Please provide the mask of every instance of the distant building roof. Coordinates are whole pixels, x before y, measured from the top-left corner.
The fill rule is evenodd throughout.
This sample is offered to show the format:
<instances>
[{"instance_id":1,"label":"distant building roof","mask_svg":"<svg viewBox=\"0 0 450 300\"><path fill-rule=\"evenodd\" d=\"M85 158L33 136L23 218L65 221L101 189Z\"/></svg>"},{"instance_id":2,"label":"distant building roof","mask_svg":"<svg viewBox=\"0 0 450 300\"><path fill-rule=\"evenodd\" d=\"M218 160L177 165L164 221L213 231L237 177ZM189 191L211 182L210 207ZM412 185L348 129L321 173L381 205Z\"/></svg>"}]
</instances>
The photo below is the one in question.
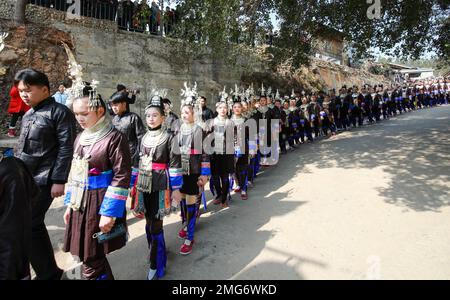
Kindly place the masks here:
<instances>
[{"instance_id":1,"label":"distant building roof","mask_svg":"<svg viewBox=\"0 0 450 300\"><path fill-rule=\"evenodd\" d=\"M388 63L388 65L394 69L417 69L417 68L409 66L393 63Z\"/></svg>"},{"instance_id":2,"label":"distant building roof","mask_svg":"<svg viewBox=\"0 0 450 300\"><path fill-rule=\"evenodd\" d=\"M415 69L409 69L399 70L399 73L407 74L412 73L421 73L430 72L434 72L434 69L428 68L417 68Z\"/></svg>"}]
</instances>

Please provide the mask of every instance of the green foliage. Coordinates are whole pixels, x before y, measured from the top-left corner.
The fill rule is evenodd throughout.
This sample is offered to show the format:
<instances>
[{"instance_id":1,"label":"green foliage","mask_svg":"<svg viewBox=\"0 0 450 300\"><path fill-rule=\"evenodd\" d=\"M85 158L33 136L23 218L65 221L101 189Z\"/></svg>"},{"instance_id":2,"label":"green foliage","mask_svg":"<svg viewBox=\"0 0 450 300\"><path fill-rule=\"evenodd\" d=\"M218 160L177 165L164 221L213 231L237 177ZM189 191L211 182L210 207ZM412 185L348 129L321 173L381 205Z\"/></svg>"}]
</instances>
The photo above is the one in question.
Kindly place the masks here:
<instances>
[{"instance_id":1,"label":"green foliage","mask_svg":"<svg viewBox=\"0 0 450 300\"><path fill-rule=\"evenodd\" d=\"M251 47L265 42L267 32L273 29L270 19L271 14L276 14L279 20L279 34L274 40L274 47L269 47L268 51L273 55L272 63L276 64L289 61L295 66L306 63L313 50L313 36L331 33L324 32L319 24L323 24L340 31L349 44L355 59L373 57L369 49L378 48L381 52L407 59L416 59L427 52L435 52L447 65L450 57L450 0L409 0L397 1L381 0L381 18L369 19L368 14L369 4L360 0L193 0L177 1L181 8L180 15L184 16L181 27L177 31L178 36L211 48L215 54L225 53L229 43L243 43Z\"/></svg>"}]
</instances>

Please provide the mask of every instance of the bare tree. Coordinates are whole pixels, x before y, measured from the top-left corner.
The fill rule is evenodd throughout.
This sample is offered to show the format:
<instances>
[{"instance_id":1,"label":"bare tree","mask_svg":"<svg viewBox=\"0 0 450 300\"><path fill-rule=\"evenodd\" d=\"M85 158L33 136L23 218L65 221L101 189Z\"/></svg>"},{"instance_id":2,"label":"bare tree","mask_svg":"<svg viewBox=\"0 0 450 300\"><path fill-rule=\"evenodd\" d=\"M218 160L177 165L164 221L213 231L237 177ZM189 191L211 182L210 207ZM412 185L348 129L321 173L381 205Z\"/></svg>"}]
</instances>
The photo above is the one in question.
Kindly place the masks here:
<instances>
[{"instance_id":1,"label":"bare tree","mask_svg":"<svg viewBox=\"0 0 450 300\"><path fill-rule=\"evenodd\" d=\"M23 25L25 22L25 14L26 6L28 1L26 0L16 0L15 8L14 21L17 25Z\"/></svg>"}]
</instances>

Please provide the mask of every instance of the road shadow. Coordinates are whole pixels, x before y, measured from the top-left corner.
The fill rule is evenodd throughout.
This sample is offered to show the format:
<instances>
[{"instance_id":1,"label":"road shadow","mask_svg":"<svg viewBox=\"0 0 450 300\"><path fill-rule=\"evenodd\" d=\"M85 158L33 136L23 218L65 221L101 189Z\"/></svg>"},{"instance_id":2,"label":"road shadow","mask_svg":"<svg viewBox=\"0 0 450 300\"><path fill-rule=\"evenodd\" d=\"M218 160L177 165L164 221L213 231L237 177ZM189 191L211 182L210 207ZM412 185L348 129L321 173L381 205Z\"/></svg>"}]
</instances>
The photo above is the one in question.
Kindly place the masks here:
<instances>
[{"instance_id":1,"label":"road shadow","mask_svg":"<svg viewBox=\"0 0 450 300\"><path fill-rule=\"evenodd\" d=\"M355 129L350 134L346 133L314 145L306 145L312 147L315 154L305 153L305 149L301 149L298 153L301 163L297 165L299 174L308 172L307 165L313 165L318 168L325 169L334 167L348 169L366 168L371 169L383 166L383 171L390 174L391 180L386 187L376 189L384 199L388 203L416 211L430 211L439 212L441 208L450 205L449 183L450 179L450 106L444 106L407 113L371 126ZM374 182L378 179L374 178Z\"/></svg>"}]
</instances>

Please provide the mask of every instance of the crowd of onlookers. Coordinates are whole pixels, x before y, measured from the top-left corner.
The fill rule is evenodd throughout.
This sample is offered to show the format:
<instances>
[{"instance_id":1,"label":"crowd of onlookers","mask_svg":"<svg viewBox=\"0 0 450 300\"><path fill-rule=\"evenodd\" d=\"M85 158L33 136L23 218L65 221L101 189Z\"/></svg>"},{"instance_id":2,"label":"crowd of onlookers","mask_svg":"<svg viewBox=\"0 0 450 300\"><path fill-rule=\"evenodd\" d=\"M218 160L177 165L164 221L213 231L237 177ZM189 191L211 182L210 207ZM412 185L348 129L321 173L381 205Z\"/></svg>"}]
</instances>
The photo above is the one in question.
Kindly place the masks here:
<instances>
[{"instance_id":1,"label":"crowd of onlookers","mask_svg":"<svg viewBox=\"0 0 450 300\"><path fill-rule=\"evenodd\" d=\"M177 21L177 9L173 9L168 6L164 10L159 7L157 1L141 0L137 1L125 0L80 0L80 4L79 11L75 10L77 7L65 0L29 0L29 3L62 11L68 11L82 16L108 20L117 22L119 29L140 32L148 32L155 35L162 34L169 34L173 29L174 25Z\"/></svg>"}]
</instances>

